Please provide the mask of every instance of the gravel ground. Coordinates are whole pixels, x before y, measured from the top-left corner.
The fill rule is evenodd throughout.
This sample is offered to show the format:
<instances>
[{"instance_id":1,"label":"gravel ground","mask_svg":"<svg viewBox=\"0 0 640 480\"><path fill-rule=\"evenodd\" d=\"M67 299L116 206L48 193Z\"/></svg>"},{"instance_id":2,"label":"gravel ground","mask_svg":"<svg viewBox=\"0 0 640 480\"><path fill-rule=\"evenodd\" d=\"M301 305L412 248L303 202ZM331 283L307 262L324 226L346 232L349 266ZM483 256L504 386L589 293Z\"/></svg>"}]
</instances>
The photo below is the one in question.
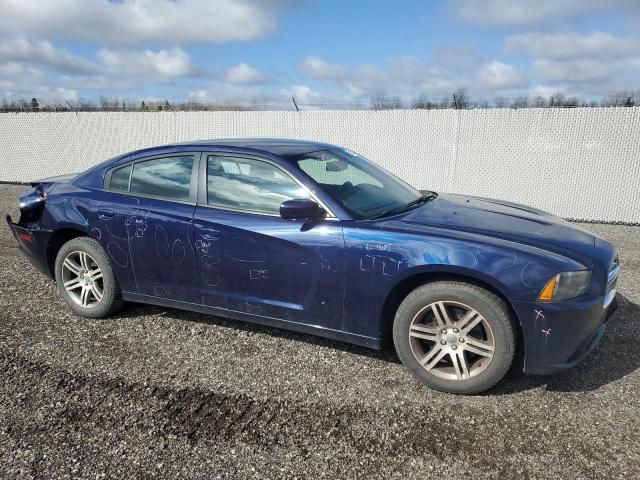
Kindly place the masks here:
<instances>
[{"instance_id":1,"label":"gravel ground","mask_svg":"<svg viewBox=\"0 0 640 480\"><path fill-rule=\"evenodd\" d=\"M487 395L460 397L430 391L416 383L405 371L392 351L377 352L336 342L187 312L132 304L114 318L92 321L75 316L65 307L54 286L21 257L6 225L0 228L0 475L1 479L36 478L417 478L474 474L473 478L638 478L640 474L640 342L636 341L640 320L640 227L586 224L588 228L618 245L623 266L619 284L621 310L612 320L600 347L576 369L548 377L525 377L515 373ZM0 185L0 211L17 215L16 196L22 187Z\"/></svg>"}]
</instances>

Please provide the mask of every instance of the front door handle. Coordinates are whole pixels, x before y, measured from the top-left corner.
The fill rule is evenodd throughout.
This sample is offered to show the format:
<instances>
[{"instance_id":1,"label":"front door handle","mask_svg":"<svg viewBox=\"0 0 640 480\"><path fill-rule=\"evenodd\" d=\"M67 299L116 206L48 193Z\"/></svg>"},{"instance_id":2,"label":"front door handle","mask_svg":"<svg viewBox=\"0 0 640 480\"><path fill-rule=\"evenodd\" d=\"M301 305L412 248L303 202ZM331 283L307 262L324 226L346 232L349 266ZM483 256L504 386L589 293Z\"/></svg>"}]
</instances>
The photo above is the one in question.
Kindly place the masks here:
<instances>
[{"instance_id":1,"label":"front door handle","mask_svg":"<svg viewBox=\"0 0 640 480\"><path fill-rule=\"evenodd\" d=\"M98 216L100 219L107 220L113 217L114 215L114 210L104 209L99 211L98 212Z\"/></svg>"},{"instance_id":2,"label":"front door handle","mask_svg":"<svg viewBox=\"0 0 640 480\"><path fill-rule=\"evenodd\" d=\"M206 229L201 229L200 233L203 239L208 240L214 240L220 237L221 236L221 232L217 230L205 228Z\"/></svg>"}]
</instances>

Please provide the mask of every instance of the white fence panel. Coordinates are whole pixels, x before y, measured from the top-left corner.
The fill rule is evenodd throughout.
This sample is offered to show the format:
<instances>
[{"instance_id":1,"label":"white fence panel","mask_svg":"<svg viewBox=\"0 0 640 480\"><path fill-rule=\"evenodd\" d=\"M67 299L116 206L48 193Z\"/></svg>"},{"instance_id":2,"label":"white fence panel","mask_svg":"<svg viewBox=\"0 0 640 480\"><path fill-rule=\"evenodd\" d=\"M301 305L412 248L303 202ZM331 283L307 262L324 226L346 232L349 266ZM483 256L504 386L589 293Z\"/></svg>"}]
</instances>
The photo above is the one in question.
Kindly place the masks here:
<instances>
[{"instance_id":1,"label":"white fence panel","mask_svg":"<svg viewBox=\"0 0 640 480\"><path fill-rule=\"evenodd\" d=\"M640 223L640 107L627 108L429 110L269 112L180 112L0 113L0 181L21 182L43 177L77 172L106 159L134 149L186 140L238 137L277 137L319 140L344 146L362 154L418 187L498 198L531 205L568 218L595 221Z\"/></svg>"}]
</instances>

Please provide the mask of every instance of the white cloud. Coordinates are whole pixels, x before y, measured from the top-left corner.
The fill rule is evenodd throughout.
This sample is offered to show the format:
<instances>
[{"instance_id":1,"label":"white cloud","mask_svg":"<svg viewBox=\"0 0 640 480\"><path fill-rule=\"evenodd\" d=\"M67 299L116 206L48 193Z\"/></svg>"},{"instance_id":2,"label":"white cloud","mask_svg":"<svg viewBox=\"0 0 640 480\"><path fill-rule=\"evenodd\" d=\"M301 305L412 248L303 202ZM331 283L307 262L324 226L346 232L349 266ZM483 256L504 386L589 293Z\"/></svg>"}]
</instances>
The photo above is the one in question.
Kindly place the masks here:
<instances>
[{"instance_id":1,"label":"white cloud","mask_svg":"<svg viewBox=\"0 0 640 480\"><path fill-rule=\"evenodd\" d=\"M538 25L551 23L600 11L624 8L633 13L638 10L636 0L484 0L449 0L450 7L460 18L471 23L488 24L521 25Z\"/></svg>"},{"instance_id":2,"label":"white cloud","mask_svg":"<svg viewBox=\"0 0 640 480\"><path fill-rule=\"evenodd\" d=\"M53 85L48 81L48 77L39 70L32 68L26 68L19 64L5 64L0 69L0 96L5 100L13 101L23 99L28 100L33 97L37 98L40 102L53 103L63 103L67 101L77 101L80 95L78 90L67 86Z\"/></svg>"},{"instance_id":3,"label":"white cloud","mask_svg":"<svg viewBox=\"0 0 640 480\"><path fill-rule=\"evenodd\" d=\"M164 82L180 77L197 76L201 73L192 65L191 59L185 51L177 47L155 51L149 50L116 50L102 49L97 52L96 59L91 60L74 55L65 49L57 47L45 40L33 40L23 37L0 39L0 96L13 97L17 95L38 95L46 98L63 97L69 99L76 99L79 91L113 92L143 87L145 82Z\"/></svg>"},{"instance_id":4,"label":"white cloud","mask_svg":"<svg viewBox=\"0 0 640 480\"><path fill-rule=\"evenodd\" d=\"M224 78L226 82L234 84L253 84L266 82L266 77L258 70L245 63L240 63L240 64L227 68L224 73Z\"/></svg>"},{"instance_id":5,"label":"white cloud","mask_svg":"<svg viewBox=\"0 0 640 480\"><path fill-rule=\"evenodd\" d=\"M61 64L67 66L71 65L70 70L76 71L78 64L65 51L59 58L51 45L46 43L32 44L21 41L0 41L0 96L2 100L13 101L25 99L28 101L35 96L39 101L59 103L63 103L68 100L75 101L79 98L78 90L69 85L56 85L41 67L48 68L50 64ZM26 63L21 60L33 56L36 61L32 63Z\"/></svg>"},{"instance_id":6,"label":"white cloud","mask_svg":"<svg viewBox=\"0 0 640 480\"><path fill-rule=\"evenodd\" d=\"M96 55L105 71L113 74L117 73L123 77L131 76L143 78L160 80L191 75L195 72L190 56L181 48L176 47L165 50L160 50L156 52L149 50L140 51L100 49Z\"/></svg>"},{"instance_id":7,"label":"white cloud","mask_svg":"<svg viewBox=\"0 0 640 480\"><path fill-rule=\"evenodd\" d=\"M177 47L155 51L149 50L119 50L101 49L96 54L98 62L89 60L72 54L63 48L56 47L46 40L31 40L24 37L0 39L0 62L18 64L25 66L39 66L59 71L67 75L102 75L118 77L122 80L128 77L142 78L152 81L191 75L196 73L189 56L185 51Z\"/></svg>"},{"instance_id":8,"label":"white cloud","mask_svg":"<svg viewBox=\"0 0 640 480\"><path fill-rule=\"evenodd\" d=\"M280 90L259 88L249 85L231 84L219 81L208 84L203 88L195 89L188 94L189 98L195 101L208 102L224 105L237 105L250 107L254 105L258 107L267 105L290 109L295 107L290 97L294 96L297 104L306 109L313 108L308 105L327 101L325 96L306 85L296 84Z\"/></svg>"},{"instance_id":9,"label":"white cloud","mask_svg":"<svg viewBox=\"0 0 640 480\"><path fill-rule=\"evenodd\" d=\"M294 85L290 88L282 91L283 96L293 96L298 103L314 103L320 101L322 97L320 93L316 91L305 85Z\"/></svg>"},{"instance_id":10,"label":"white cloud","mask_svg":"<svg viewBox=\"0 0 640 480\"><path fill-rule=\"evenodd\" d=\"M506 38L505 45L506 51L524 51L536 57L543 57L556 60L568 60L580 57L588 57L602 59L622 58L637 55L640 49L640 38L627 38L617 37L608 33L596 32L588 35L575 33L545 34L536 33L513 35Z\"/></svg>"},{"instance_id":11,"label":"white cloud","mask_svg":"<svg viewBox=\"0 0 640 480\"><path fill-rule=\"evenodd\" d=\"M383 68L371 65L360 65L353 67L347 67L342 65L329 63L317 57L310 56L305 58L300 65L301 72L306 76L321 82L331 84L338 89L337 96L347 93L354 98L382 93L390 90L400 95L400 90L405 90L407 82L416 86L416 79L422 76L429 67L423 62L412 57L403 57L393 60Z\"/></svg>"},{"instance_id":12,"label":"white cloud","mask_svg":"<svg viewBox=\"0 0 640 480\"><path fill-rule=\"evenodd\" d=\"M340 81L344 79L346 72L345 67L335 64L331 64L315 56L307 56L302 62L300 66L302 72L311 77L325 80L336 81Z\"/></svg>"},{"instance_id":13,"label":"white cloud","mask_svg":"<svg viewBox=\"0 0 640 480\"><path fill-rule=\"evenodd\" d=\"M390 60L386 66L384 75L392 74L399 81L403 83L413 84L418 79L434 78L445 75L445 71L438 65L426 62L418 58L407 55Z\"/></svg>"},{"instance_id":14,"label":"white cloud","mask_svg":"<svg viewBox=\"0 0 640 480\"><path fill-rule=\"evenodd\" d=\"M53 39L60 38L93 42L105 45L133 45L145 42L166 44L243 42L258 39L274 33L277 29L277 15L281 1L235 0L47 0L30 1L16 0L0 0L0 33L24 34Z\"/></svg>"},{"instance_id":15,"label":"white cloud","mask_svg":"<svg viewBox=\"0 0 640 480\"><path fill-rule=\"evenodd\" d=\"M381 66L363 65L351 67L329 63L317 57L307 57L300 66L301 73L331 87L333 96L343 96L355 100L382 94L398 96L405 101L409 101L415 97L423 95L434 97L449 95L459 87L463 86L468 88L470 93L489 98L496 94L515 89L526 87L528 80L523 72L510 65L496 61L482 63L472 62L471 67L466 63L453 64L448 68L410 56L402 56L388 61Z\"/></svg>"},{"instance_id":16,"label":"white cloud","mask_svg":"<svg viewBox=\"0 0 640 480\"><path fill-rule=\"evenodd\" d=\"M36 69L26 67L26 66L21 63L13 62L4 62L0 64L0 76L10 76L23 75L27 73L35 73Z\"/></svg>"},{"instance_id":17,"label":"white cloud","mask_svg":"<svg viewBox=\"0 0 640 480\"><path fill-rule=\"evenodd\" d=\"M134 89L141 86L140 81L136 81L131 78L102 75L67 75L65 74L58 77L50 77L47 82L51 83L55 82L69 88L85 92L92 91L103 93L116 92L120 92Z\"/></svg>"},{"instance_id":18,"label":"white cloud","mask_svg":"<svg viewBox=\"0 0 640 480\"><path fill-rule=\"evenodd\" d=\"M0 62L16 62L47 66L59 68L66 71L81 72L86 72L95 70L96 66L90 62L77 56L71 54L66 50L53 46L50 42L42 40L32 41L20 35L19 37L0 39Z\"/></svg>"},{"instance_id":19,"label":"white cloud","mask_svg":"<svg viewBox=\"0 0 640 480\"><path fill-rule=\"evenodd\" d=\"M473 45L463 44L452 44L450 45L439 45L432 48L432 52L433 62L443 69L466 70L472 71L479 67L483 63L488 60L482 50Z\"/></svg>"},{"instance_id":20,"label":"white cloud","mask_svg":"<svg viewBox=\"0 0 640 480\"><path fill-rule=\"evenodd\" d=\"M526 34L509 36L505 42L505 49L510 52L524 52L533 58L532 65L544 83L564 83L575 88L589 86L588 90L597 94L604 94L626 86L637 87L636 79L640 71L640 38L619 37L606 33L595 33L588 35L572 33L562 34Z\"/></svg>"},{"instance_id":21,"label":"white cloud","mask_svg":"<svg viewBox=\"0 0 640 480\"><path fill-rule=\"evenodd\" d=\"M479 80L484 88L492 90L506 90L525 87L528 85L528 80L524 74L513 66L495 60L481 67L478 74Z\"/></svg>"},{"instance_id":22,"label":"white cloud","mask_svg":"<svg viewBox=\"0 0 640 480\"><path fill-rule=\"evenodd\" d=\"M546 99L553 95L554 93L559 92L565 95L565 92L557 87L543 84L539 84L532 87L530 91L530 97L534 98L539 96Z\"/></svg>"},{"instance_id":23,"label":"white cloud","mask_svg":"<svg viewBox=\"0 0 640 480\"><path fill-rule=\"evenodd\" d=\"M266 96L258 88L251 86L229 84L222 82L214 82L202 88L195 89L187 95L193 100L202 101L241 104L249 104L253 102L259 102Z\"/></svg>"},{"instance_id":24,"label":"white cloud","mask_svg":"<svg viewBox=\"0 0 640 480\"><path fill-rule=\"evenodd\" d=\"M570 61L559 61L544 59L536 59L533 63L534 68L540 73L541 79L547 82L578 84L598 84L603 85L610 84L616 78L616 72L619 68L608 62L586 59L574 59Z\"/></svg>"}]
</instances>

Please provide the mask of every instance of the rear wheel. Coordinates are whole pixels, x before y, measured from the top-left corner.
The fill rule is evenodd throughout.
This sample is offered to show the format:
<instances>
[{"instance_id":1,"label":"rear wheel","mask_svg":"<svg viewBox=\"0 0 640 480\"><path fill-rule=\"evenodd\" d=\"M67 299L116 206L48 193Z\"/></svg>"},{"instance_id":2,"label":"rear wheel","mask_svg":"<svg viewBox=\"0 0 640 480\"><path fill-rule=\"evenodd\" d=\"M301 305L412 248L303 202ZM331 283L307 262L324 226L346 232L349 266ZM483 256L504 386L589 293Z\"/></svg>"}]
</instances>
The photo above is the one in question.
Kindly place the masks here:
<instances>
[{"instance_id":1,"label":"rear wheel","mask_svg":"<svg viewBox=\"0 0 640 480\"><path fill-rule=\"evenodd\" d=\"M101 318L116 312L123 305L118 284L106 254L98 242L86 237L79 237L66 242L60 249L56 257L55 270L56 282L59 290L65 300L72 310L82 316L93 318Z\"/></svg>"},{"instance_id":2,"label":"rear wheel","mask_svg":"<svg viewBox=\"0 0 640 480\"><path fill-rule=\"evenodd\" d=\"M487 390L500 381L508 371L513 361L516 340L512 321L507 304L493 293L472 284L450 281L429 283L411 292L400 305L396 314L393 331L396 350L402 362L420 381L437 390L453 393L470 394Z\"/></svg>"}]
</instances>

